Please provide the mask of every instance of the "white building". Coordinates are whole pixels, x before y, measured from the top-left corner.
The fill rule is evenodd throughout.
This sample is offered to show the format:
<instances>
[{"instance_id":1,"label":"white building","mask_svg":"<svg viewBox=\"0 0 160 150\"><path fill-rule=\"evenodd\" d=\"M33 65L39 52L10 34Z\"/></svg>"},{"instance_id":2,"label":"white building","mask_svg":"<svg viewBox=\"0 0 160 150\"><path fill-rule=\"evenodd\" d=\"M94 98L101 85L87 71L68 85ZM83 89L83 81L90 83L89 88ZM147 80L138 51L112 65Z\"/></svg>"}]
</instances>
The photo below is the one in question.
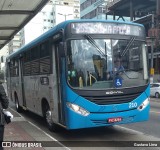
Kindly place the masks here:
<instances>
[{"instance_id":1,"label":"white building","mask_svg":"<svg viewBox=\"0 0 160 150\"><path fill-rule=\"evenodd\" d=\"M79 19L80 17L80 4L79 0L60 0L62 1L56 0L50 0L42 10L25 26L24 29L21 30L9 44L9 52L10 54L18 49L22 46L28 43L36 38L56 25L66 20L75 19Z\"/></svg>"},{"instance_id":2,"label":"white building","mask_svg":"<svg viewBox=\"0 0 160 150\"><path fill-rule=\"evenodd\" d=\"M30 42L39 36L53 27L53 5L52 1L49 1L41 11L24 27L24 35L22 37L24 40L23 46L24 45Z\"/></svg>"},{"instance_id":3,"label":"white building","mask_svg":"<svg viewBox=\"0 0 160 150\"><path fill-rule=\"evenodd\" d=\"M18 32L14 37L8 44L9 54L13 53L15 51L21 47L22 46L21 35L23 35L22 31L23 33L23 30L22 30Z\"/></svg>"},{"instance_id":4,"label":"white building","mask_svg":"<svg viewBox=\"0 0 160 150\"><path fill-rule=\"evenodd\" d=\"M5 45L0 51L0 72L3 71L4 73L5 69L5 65L6 57L8 56L9 52L8 45Z\"/></svg>"},{"instance_id":5,"label":"white building","mask_svg":"<svg viewBox=\"0 0 160 150\"><path fill-rule=\"evenodd\" d=\"M79 19L80 17L80 4L79 0L64 0L58 1L60 0L54 0L53 11L54 15L55 13L54 18L54 25L56 25L66 20Z\"/></svg>"}]
</instances>

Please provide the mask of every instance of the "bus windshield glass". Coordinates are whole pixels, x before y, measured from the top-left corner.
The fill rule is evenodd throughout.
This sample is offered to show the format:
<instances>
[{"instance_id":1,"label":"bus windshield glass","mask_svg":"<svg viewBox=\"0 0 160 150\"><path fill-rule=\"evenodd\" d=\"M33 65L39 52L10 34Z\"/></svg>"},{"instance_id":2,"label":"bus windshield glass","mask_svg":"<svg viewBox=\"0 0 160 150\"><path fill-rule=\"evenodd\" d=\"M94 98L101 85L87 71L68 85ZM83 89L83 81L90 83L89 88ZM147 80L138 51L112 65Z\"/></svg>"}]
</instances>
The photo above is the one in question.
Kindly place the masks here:
<instances>
[{"instance_id":1,"label":"bus windshield glass","mask_svg":"<svg viewBox=\"0 0 160 150\"><path fill-rule=\"evenodd\" d=\"M89 35L84 35L85 39L73 40L68 41L67 46L67 77L68 83L72 88L85 89L95 89L118 88L124 88L147 85L148 81L147 60L146 54L145 42L136 40L134 36L128 39L95 39Z\"/></svg>"}]
</instances>

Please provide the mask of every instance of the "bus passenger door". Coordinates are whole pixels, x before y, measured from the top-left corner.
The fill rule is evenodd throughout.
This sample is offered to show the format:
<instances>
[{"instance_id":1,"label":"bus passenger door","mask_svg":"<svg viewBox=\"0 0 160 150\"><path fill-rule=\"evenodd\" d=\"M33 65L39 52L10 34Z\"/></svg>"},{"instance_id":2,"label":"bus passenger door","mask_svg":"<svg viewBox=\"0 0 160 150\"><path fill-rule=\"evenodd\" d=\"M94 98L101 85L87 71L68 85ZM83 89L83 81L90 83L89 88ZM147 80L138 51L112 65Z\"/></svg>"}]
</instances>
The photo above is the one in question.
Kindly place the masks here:
<instances>
[{"instance_id":1,"label":"bus passenger door","mask_svg":"<svg viewBox=\"0 0 160 150\"><path fill-rule=\"evenodd\" d=\"M53 61L53 97L54 101L53 116L53 120L55 120L57 122L62 123L60 124L65 125L64 114L64 109L63 104L64 106L63 97L63 91L62 87L63 89L62 82L63 82L62 79L62 68L64 67L63 65L62 58L60 56L59 52L58 43L55 43L57 44L52 46L52 50L53 54L52 53Z\"/></svg>"},{"instance_id":2,"label":"bus passenger door","mask_svg":"<svg viewBox=\"0 0 160 150\"><path fill-rule=\"evenodd\" d=\"M61 122L64 126L65 124L65 105L64 107L65 103L65 80L66 76L65 69L65 63L64 46L63 44L65 43L60 42L56 45L57 65L57 69L59 81L58 87L59 91L58 89L59 93L59 116L60 124Z\"/></svg>"},{"instance_id":3,"label":"bus passenger door","mask_svg":"<svg viewBox=\"0 0 160 150\"><path fill-rule=\"evenodd\" d=\"M25 97L24 84L24 77L23 66L24 68L23 63L23 57L21 57L20 59L20 63L19 67L20 66L19 68L20 72L19 70L20 74L20 79L19 77L20 82L19 80L20 86L20 93L21 93L19 98L18 98L20 105L23 105L21 106L26 107L26 101ZM22 102L19 101L22 100Z\"/></svg>"}]
</instances>

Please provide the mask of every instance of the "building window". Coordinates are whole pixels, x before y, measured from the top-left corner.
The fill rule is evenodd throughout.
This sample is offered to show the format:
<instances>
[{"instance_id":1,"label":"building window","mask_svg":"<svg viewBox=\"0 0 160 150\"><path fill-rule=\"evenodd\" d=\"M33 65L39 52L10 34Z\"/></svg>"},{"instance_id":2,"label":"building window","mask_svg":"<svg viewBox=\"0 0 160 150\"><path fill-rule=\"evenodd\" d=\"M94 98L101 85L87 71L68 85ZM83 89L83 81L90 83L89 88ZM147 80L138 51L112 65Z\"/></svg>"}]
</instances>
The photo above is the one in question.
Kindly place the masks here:
<instances>
[{"instance_id":1,"label":"building window","mask_svg":"<svg viewBox=\"0 0 160 150\"><path fill-rule=\"evenodd\" d=\"M95 0L91 0L91 4L95 3L97 1Z\"/></svg>"},{"instance_id":2,"label":"building window","mask_svg":"<svg viewBox=\"0 0 160 150\"><path fill-rule=\"evenodd\" d=\"M96 9L90 12L90 18L89 19L96 17Z\"/></svg>"},{"instance_id":3,"label":"building window","mask_svg":"<svg viewBox=\"0 0 160 150\"><path fill-rule=\"evenodd\" d=\"M66 2L64 2L64 5L68 5L68 3Z\"/></svg>"},{"instance_id":4,"label":"building window","mask_svg":"<svg viewBox=\"0 0 160 150\"><path fill-rule=\"evenodd\" d=\"M75 13L78 13L79 12L78 9L75 9Z\"/></svg>"}]
</instances>

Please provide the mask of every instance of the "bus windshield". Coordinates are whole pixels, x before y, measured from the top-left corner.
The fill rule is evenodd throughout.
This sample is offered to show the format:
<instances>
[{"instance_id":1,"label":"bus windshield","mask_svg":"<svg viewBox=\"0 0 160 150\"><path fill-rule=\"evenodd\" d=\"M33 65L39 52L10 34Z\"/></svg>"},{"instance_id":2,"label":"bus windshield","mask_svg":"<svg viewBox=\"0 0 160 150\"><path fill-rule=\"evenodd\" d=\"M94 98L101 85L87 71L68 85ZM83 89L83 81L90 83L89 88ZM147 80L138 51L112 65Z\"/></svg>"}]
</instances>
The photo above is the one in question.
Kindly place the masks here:
<instances>
[{"instance_id":1,"label":"bus windshield","mask_svg":"<svg viewBox=\"0 0 160 150\"><path fill-rule=\"evenodd\" d=\"M89 35L85 35L85 39L76 40L72 40L68 41L67 46L67 79L69 84L72 88L85 89L95 89L118 88L125 88L137 86L141 86L146 85L148 81L147 60L145 46L145 42L136 40L134 36L128 39L94 39Z\"/></svg>"}]
</instances>

